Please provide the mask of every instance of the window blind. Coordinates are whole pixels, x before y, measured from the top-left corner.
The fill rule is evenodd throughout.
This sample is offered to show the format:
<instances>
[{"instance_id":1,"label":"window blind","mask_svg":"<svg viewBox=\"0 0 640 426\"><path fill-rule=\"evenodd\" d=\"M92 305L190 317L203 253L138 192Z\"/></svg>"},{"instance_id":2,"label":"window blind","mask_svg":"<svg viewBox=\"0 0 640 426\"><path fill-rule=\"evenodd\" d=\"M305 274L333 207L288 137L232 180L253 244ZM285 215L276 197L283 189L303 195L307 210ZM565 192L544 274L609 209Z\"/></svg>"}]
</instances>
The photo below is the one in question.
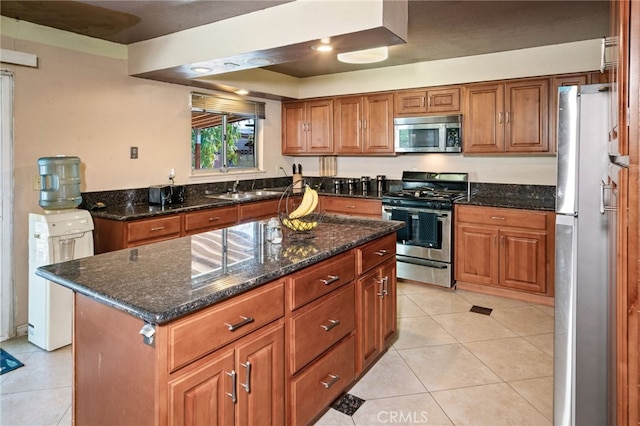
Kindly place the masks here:
<instances>
[{"instance_id":1,"label":"window blind","mask_svg":"<svg viewBox=\"0 0 640 426\"><path fill-rule=\"evenodd\" d=\"M216 113L253 115L259 118L265 119L265 103L253 101L237 99L232 99L214 95L197 93L192 93L191 99L192 105L192 110L212 113Z\"/></svg>"}]
</instances>

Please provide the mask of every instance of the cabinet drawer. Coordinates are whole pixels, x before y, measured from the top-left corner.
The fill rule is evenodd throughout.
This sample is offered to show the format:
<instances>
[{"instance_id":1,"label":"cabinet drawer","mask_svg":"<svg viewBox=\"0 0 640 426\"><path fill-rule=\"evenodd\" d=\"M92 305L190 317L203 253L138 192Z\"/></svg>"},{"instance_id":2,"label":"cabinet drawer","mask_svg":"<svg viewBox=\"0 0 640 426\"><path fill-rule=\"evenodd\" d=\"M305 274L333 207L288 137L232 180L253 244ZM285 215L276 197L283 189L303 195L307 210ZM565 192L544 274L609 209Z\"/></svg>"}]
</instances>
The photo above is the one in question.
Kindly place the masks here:
<instances>
[{"instance_id":1,"label":"cabinet drawer","mask_svg":"<svg viewBox=\"0 0 640 426\"><path fill-rule=\"evenodd\" d=\"M240 208L239 221L246 221L277 216L278 212L278 206L280 202L280 198L277 199L240 204ZM286 207L284 200L282 205L283 211Z\"/></svg>"},{"instance_id":2,"label":"cabinet drawer","mask_svg":"<svg viewBox=\"0 0 640 426\"><path fill-rule=\"evenodd\" d=\"M235 224L238 219L238 209L236 205L228 207L224 207L189 213L185 214L185 232L192 233L195 231L204 231L219 228L231 224Z\"/></svg>"},{"instance_id":3,"label":"cabinet drawer","mask_svg":"<svg viewBox=\"0 0 640 426\"><path fill-rule=\"evenodd\" d=\"M169 370L172 372L190 362L279 318L284 315L284 282L279 282L252 291L245 295L241 295L186 318L168 326L168 346Z\"/></svg>"},{"instance_id":4,"label":"cabinet drawer","mask_svg":"<svg viewBox=\"0 0 640 426\"><path fill-rule=\"evenodd\" d=\"M337 397L355 379L355 337L351 335L303 372L291 381L291 400L290 404L291 410L290 416L291 424L296 425L306 425Z\"/></svg>"},{"instance_id":5,"label":"cabinet drawer","mask_svg":"<svg viewBox=\"0 0 640 426\"><path fill-rule=\"evenodd\" d=\"M329 213L345 214L350 215L382 218L382 205L380 200L362 199L343 197L322 196L322 209Z\"/></svg>"},{"instance_id":6,"label":"cabinet drawer","mask_svg":"<svg viewBox=\"0 0 640 426\"><path fill-rule=\"evenodd\" d=\"M290 369L292 373L299 370L355 328L355 287L352 283L321 300L305 309L301 310L300 314L292 318L290 331L291 347Z\"/></svg>"},{"instance_id":7,"label":"cabinet drawer","mask_svg":"<svg viewBox=\"0 0 640 426\"><path fill-rule=\"evenodd\" d=\"M289 306L292 311L313 300L353 280L355 276L355 263L353 250L337 256L318 265L312 266L293 275L290 282L289 295Z\"/></svg>"},{"instance_id":8,"label":"cabinet drawer","mask_svg":"<svg viewBox=\"0 0 640 426\"><path fill-rule=\"evenodd\" d=\"M181 229L181 219L179 215L171 216L152 219L148 219L127 223L127 230L128 234L127 243L135 242L145 240L156 240L172 238L180 235Z\"/></svg>"},{"instance_id":9,"label":"cabinet drawer","mask_svg":"<svg viewBox=\"0 0 640 426\"><path fill-rule=\"evenodd\" d=\"M358 274L361 274L380 264L389 259L394 257L396 252L396 234L392 233L387 236L374 241L361 247L356 251L358 270Z\"/></svg>"},{"instance_id":10,"label":"cabinet drawer","mask_svg":"<svg viewBox=\"0 0 640 426\"><path fill-rule=\"evenodd\" d=\"M456 206L456 222L467 222L479 224L493 225L501 227L514 227L530 229L546 230L547 218L547 213L543 212L524 210L500 208L469 206Z\"/></svg>"}]
</instances>

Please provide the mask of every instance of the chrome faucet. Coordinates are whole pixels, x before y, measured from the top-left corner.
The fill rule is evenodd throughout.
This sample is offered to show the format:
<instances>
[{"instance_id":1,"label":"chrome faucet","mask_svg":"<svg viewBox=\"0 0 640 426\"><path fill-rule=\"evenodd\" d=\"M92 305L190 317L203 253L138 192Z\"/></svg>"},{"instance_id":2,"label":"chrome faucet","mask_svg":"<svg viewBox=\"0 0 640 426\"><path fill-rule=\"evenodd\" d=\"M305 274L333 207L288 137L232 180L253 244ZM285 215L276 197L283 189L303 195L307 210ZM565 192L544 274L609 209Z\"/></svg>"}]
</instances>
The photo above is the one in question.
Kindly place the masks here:
<instances>
[{"instance_id":1,"label":"chrome faucet","mask_svg":"<svg viewBox=\"0 0 640 426\"><path fill-rule=\"evenodd\" d=\"M232 191L233 193L237 193L237 187L239 183L239 179L238 181L237 179L233 185Z\"/></svg>"}]
</instances>

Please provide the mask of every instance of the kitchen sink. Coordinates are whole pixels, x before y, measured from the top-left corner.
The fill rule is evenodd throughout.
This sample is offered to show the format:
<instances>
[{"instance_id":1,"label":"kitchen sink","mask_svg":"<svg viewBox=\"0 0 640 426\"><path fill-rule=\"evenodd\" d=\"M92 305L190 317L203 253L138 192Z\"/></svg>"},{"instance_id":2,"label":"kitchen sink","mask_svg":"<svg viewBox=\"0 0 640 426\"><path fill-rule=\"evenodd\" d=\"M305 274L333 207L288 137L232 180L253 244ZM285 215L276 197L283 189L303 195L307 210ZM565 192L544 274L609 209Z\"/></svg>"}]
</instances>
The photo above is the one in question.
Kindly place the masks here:
<instances>
[{"instance_id":1,"label":"kitchen sink","mask_svg":"<svg viewBox=\"0 0 640 426\"><path fill-rule=\"evenodd\" d=\"M218 194L209 194L205 196L208 198L224 199L233 200L242 200L261 197L263 196L280 195L283 193L279 191L265 190L251 190L253 191L237 192L234 193L230 192Z\"/></svg>"},{"instance_id":2,"label":"kitchen sink","mask_svg":"<svg viewBox=\"0 0 640 426\"><path fill-rule=\"evenodd\" d=\"M258 197L255 195L253 195L245 193L222 193L220 194L215 194L207 195L204 197L211 198L224 199L235 200L239 200L253 198Z\"/></svg>"}]
</instances>

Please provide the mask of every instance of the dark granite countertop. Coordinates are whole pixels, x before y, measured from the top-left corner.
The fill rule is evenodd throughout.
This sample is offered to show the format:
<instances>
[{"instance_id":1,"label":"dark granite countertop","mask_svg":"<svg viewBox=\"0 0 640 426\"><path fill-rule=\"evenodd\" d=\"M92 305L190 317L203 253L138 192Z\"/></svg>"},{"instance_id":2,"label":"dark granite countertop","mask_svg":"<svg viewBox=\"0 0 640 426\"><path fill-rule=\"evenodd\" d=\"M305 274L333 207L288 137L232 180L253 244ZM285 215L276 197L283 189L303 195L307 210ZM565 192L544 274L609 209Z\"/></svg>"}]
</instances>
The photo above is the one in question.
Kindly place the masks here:
<instances>
[{"instance_id":1,"label":"dark granite countertop","mask_svg":"<svg viewBox=\"0 0 640 426\"><path fill-rule=\"evenodd\" d=\"M555 186L529 185L495 184L476 184L472 183L471 192L469 198L458 200L456 204L476 205L480 206L522 209L546 211L554 211L556 202L555 193Z\"/></svg>"},{"instance_id":2,"label":"dark granite countertop","mask_svg":"<svg viewBox=\"0 0 640 426\"><path fill-rule=\"evenodd\" d=\"M404 225L400 222L327 215L314 231L316 237L309 239L296 239L286 233L282 244L276 245L263 241L261 230L265 221L257 221L191 236L98 255L37 268L36 274L110 306L154 324L163 324L217 303L367 242L396 231Z\"/></svg>"},{"instance_id":3,"label":"dark granite countertop","mask_svg":"<svg viewBox=\"0 0 640 426\"><path fill-rule=\"evenodd\" d=\"M231 200L221 199L202 196L194 196L190 197L182 204L161 206L157 205L151 205L147 203L135 204L124 204L108 205L104 209L90 211L93 217L101 218L120 221L126 221L180 213L235 205L237 204L255 202L273 199L279 199L282 194L273 194L252 197L247 199ZM375 193L369 194L342 192L338 193L328 190L319 189L319 196L329 196L350 197L372 199L381 199L381 197Z\"/></svg>"}]
</instances>

